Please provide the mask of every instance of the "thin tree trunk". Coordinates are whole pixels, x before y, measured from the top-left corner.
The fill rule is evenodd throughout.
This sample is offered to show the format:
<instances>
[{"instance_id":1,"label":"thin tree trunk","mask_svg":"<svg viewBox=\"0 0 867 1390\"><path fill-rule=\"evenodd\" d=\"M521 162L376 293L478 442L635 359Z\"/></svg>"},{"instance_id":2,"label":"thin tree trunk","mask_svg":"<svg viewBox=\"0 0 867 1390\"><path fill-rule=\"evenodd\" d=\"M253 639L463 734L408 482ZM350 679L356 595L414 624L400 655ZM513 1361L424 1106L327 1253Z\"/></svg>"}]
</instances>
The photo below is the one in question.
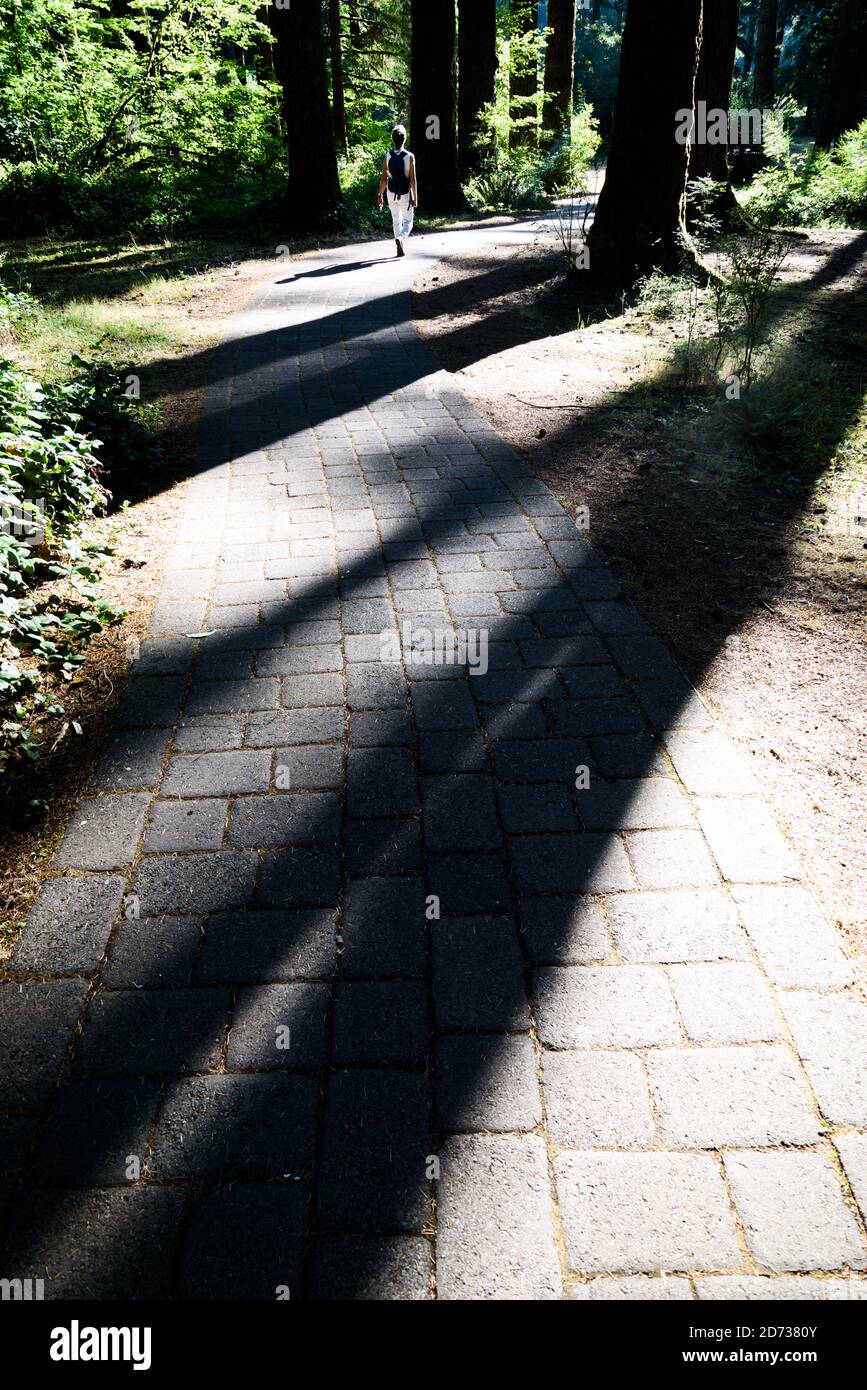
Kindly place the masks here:
<instances>
[{"instance_id":1,"label":"thin tree trunk","mask_svg":"<svg viewBox=\"0 0 867 1390\"><path fill-rule=\"evenodd\" d=\"M763 110L772 107L774 99L777 17L779 0L761 0L757 26L753 95L755 104Z\"/></svg>"},{"instance_id":2,"label":"thin tree trunk","mask_svg":"<svg viewBox=\"0 0 867 1390\"><path fill-rule=\"evenodd\" d=\"M533 124L516 124L510 132L509 146L535 145L537 140L537 130L533 108L529 104L528 99L538 94L538 68L532 64L527 71L512 74L510 78L510 95L513 99L509 114L513 122L524 122L533 117ZM535 33L538 27L538 8L536 0L510 0L510 11L512 15L512 32L523 35Z\"/></svg>"},{"instance_id":3,"label":"thin tree trunk","mask_svg":"<svg viewBox=\"0 0 867 1390\"><path fill-rule=\"evenodd\" d=\"M867 13L862 0L844 0L838 21L831 58L824 101L820 113L816 137L816 147L829 148L844 133L858 125L867 115L867 82L864 75L867 70Z\"/></svg>"},{"instance_id":4,"label":"thin tree trunk","mask_svg":"<svg viewBox=\"0 0 867 1390\"><path fill-rule=\"evenodd\" d=\"M275 38L275 67L281 86L288 145L289 173L286 198L286 213L289 225L298 231L317 230L333 224L341 211L341 195L328 98L328 85L320 0L293 0L289 9L268 8L268 16Z\"/></svg>"},{"instance_id":5,"label":"thin tree trunk","mask_svg":"<svg viewBox=\"0 0 867 1390\"><path fill-rule=\"evenodd\" d=\"M497 59L496 0L458 0L458 70L459 74L458 103L459 166L464 178L479 167L482 153L476 143L480 130L478 117L482 107L494 99Z\"/></svg>"},{"instance_id":6,"label":"thin tree trunk","mask_svg":"<svg viewBox=\"0 0 867 1390\"><path fill-rule=\"evenodd\" d=\"M545 57L544 83L545 88L544 127L560 134L569 132L572 114L576 10L576 0L548 0L547 24L553 31L548 40Z\"/></svg>"},{"instance_id":7,"label":"thin tree trunk","mask_svg":"<svg viewBox=\"0 0 867 1390\"><path fill-rule=\"evenodd\" d=\"M704 102L707 110L729 110L738 32L739 0L705 0L703 11L702 38L695 90L696 110L700 101ZM727 144L695 143L690 148L689 179L710 178L725 188L714 201L713 212L726 221L738 211L738 205L730 183L729 153Z\"/></svg>"},{"instance_id":8,"label":"thin tree trunk","mask_svg":"<svg viewBox=\"0 0 867 1390\"><path fill-rule=\"evenodd\" d=\"M459 180L457 163L455 68L456 27L455 22L455 0L411 0L411 131L413 148L418 164L419 198L421 204L441 211L460 210L466 206Z\"/></svg>"},{"instance_id":9,"label":"thin tree trunk","mask_svg":"<svg viewBox=\"0 0 867 1390\"><path fill-rule=\"evenodd\" d=\"M331 60L332 90L332 113L335 144L344 156L348 151L343 70L340 0L329 0L329 29Z\"/></svg>"},{"instance_id":10,"label":"thin tree trunk","mask_svg":"<svg viewBox=\"0 0 867 1390\"><path fill-rule=\"evenodd\" d=\"M665 25L660 23L658 0L629 0L622 42L619 82L606 177L589 237L591 270L618 288L628 288L656 267L673 274L686 268L698 269L698 262L684 223L689 146L677 139L680 113L692 110L701 36L702 0L668 0Z\"/></svg>"}]
</instances>

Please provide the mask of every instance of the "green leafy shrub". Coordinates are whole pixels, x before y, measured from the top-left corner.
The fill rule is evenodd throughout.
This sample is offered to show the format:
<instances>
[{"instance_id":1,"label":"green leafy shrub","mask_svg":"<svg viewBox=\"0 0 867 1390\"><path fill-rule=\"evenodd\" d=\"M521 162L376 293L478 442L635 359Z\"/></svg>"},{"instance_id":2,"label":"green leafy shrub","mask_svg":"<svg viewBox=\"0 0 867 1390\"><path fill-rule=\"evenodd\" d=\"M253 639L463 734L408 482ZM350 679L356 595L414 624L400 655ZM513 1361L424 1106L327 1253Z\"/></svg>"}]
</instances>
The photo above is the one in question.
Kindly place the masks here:
<instances>
[{"instance_id":1,"label":"green leafy shrub","mask_svg":"<svg viewBox=\"0 0 867 1390\"><path fill-rule=\"evenodd\" d=\"M636 305L646 317L656 321L667 321L680 320L687 317L695 287L694 281L687 277L671 276L655 270L637 283L634 292Z\"/></svg>"},{"instance_id":2,"label":"green leafy shrub","mask_svg":"<svg viewBox=\"0 0 867 1390\"><path fill-rule=\"evenodd\" d=\"M569 137L561 136L552 145L541 166L541 179L546 190L554 194L565 194L582 189L588 172L598 151L601 140L598 123L591 105L584 105L574 111L571 119Z\"/></svg>"},{"instance_id":3,"label":"green leafy shrub","mask_svg":"<svg viewBox=\"0 0 867 1390\"><path fill-rule=\"evenodd\" d=\"M538 208L547 204L548 200L537 153L529 147L519 146L511 149L504 145L484 159L480 172L469 179L465 191L472 206L483 211Z\"/></svg>"},{"instance_id":4,"label":"green leafy shrub","mask_svg":"<svg viewBox=\"0 0 867 1390\"><path fill-rule=\"evenodd\" d=\"M76 431L90 440L97 452L101 476L116 494L119 484L140 483L164 463L164 450L147 420L146 408L139 405L135 397L128 394L136 380L132 364L118 365L105 358L89 360L74 353L71 360L77 371L72 381L43 388L43 397L50 420L74 419Z\"/></svg>"},{"instance_id":5,"label":"green leafy shrub","mask_svg":"<svg viewBox=\"0 0 867 1390\"><path fill-rule=\"evenodd\" d=\"M194 0L188 2L107 6L103 0L28 0L27 5L5 5L0 47L0 235L21 236L46 233L144 231L168 236L179 230L247 231L275 208L285 187L285 156L279 118L280 98L270 59L270 35L258 0Z\"/></svg>"},{"instance_id":6,"label":"green leafy shrub","mask_svg":"<svg viewBox=\"0 0 867 1390\"><path fill-rule=\"evenodd\" d=\"M382 143L381 130L372 133L371 146L354 148L349 155L339 160L339 173L348 226L357 231L374 233L380 225L385 226L384 215L377 212L376 197L382 163L386 151ZM392 224L388 218L388 228Z\"/></svg>"},{"instance_id":7,"label":"green leafy shrub","mask_svg":"<svg viewBox=\"0 0 867 1390\"><path fill-rule=\"evenodd\" d=\"M104 508L109 497L100 479L105 470L98 443L82 431L82 415L73 396L64 396L62 387L44 389L12 362L0 361L0 658L0 770L17 760L36 758L38 750L32 732L40 714L63 712L42 686L45 672L53 671L70 681L83 660L86 644L95 631L123 616L99 599L98 586L99 547L85 539L83 524Z\"/></svg>"},{"instance_id":8,"label":"green leafy shrub","mask_svg":"<svg viewBox=\"0 0 867 1390\"><path fill-rule=\"evenodd\" d=\"M746 195L747 212L778 222L793 225L867 227L867 120L844 136L831 150L784 151L759 173Z\"/></svg>"},{"instance_id":9,"label":"green leafy shrub","mask_svg":"<svg viewBox=\"0 0 867 1390\"><path fill-rule=\"evenodd\" d=\"M250 233L250 229L275 220L285 188L284 158L276 153L262 164L242 160L231 154L216 154L188 168L111 168L95 174L57 167L44 163L23 163L10 168L0 180L0 235L15 237L49 234L80 234L109 235L123 230L146 235L171 236L181 231L227 234Z\"/></svg>"},{"instance_id":10,"label":"green leafy shrub","mask_svg":"<svg viewBox=\"0 0 867 1390\"><path fill-rule=\"evenodd\" d=\"M14 291L0 282L0 341L4 341L14 336L18 329L38 312L38 302L25 290Z\"/></svg>"}]
</instances>

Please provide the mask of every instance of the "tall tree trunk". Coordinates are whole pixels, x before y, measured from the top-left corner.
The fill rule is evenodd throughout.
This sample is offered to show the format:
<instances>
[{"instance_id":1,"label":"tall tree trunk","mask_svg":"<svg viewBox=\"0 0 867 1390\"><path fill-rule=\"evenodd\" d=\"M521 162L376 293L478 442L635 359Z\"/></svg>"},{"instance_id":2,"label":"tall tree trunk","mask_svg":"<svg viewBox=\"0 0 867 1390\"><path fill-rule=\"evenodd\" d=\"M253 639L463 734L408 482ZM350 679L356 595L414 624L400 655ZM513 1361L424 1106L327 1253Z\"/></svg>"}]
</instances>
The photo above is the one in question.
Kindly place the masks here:
<instances>
[{"instance_id":1,"label":"tall tree trunk","mask_svg":"<svg viewBox=\"0 0 867 1390\"><path fill-rule=\"evenodd\" d=\"M412 146L418 162L419 197L422 204L441 211L460 210L466 206L458 177L457 158L455 80L455 0L411 0L411 126Z\"/></svg>"},{"instance_id":2,"label":"tall tree trunk","mask_svg":"<svg viewBox=\"0 0 867 1390\"><path fill-rule=\"evenodd\" d=\"M703 101L708 111L715 109L729 111L737 41L740 0L704 0L701 47L695 87L695 105ZM695 143L690 148L689 179L710 178L725 188L714 201L712 211L725 221L737 213L738 205L730 183L729 153L727 144Z\"/></svg>"},{"instance_id":3,"label":"tall tree trunk","mask_svg":"<svg viewBox=\"0 0 867 1390\"><path fill-rule=\"evenodd\" d=\"M282 103L287 132L289 171L286 199L286 213L289 225L299 231L317 230L333 224L340 212L342 203L328 97L328 82L320 0L293 0L289 8L268 7L268 17L275 39L275 68L281 85Z\"/></svg>"},{"instance_id":4,"label":"tall tree trunk","mask_svg":"<svg viewBox=\"0 0 867 1390\"><path fill-rule=\"evenodd\" d=\"M527 99L536 96L538 91L538 68L532 63L524 72L512 73L510 79L510 95L513 99L510 110L512 122L526 122L532 117L533 124L517 124L510 132L510 146L536 145L537 131L534 112ZM538 30L538 8L536 0L510 0L510 8L512 32L521 35L532 34Z\"/></svg>"},{"instance_id":5,"label":"tall tree trunk","mask_svg":"<svg viewBox=\"0 0 867 1390\"><path fill-rule=\"evenodd\" d=\"M601 15L601 6L602 0L592 0L591 19L595 22L599 22Z\"/></svg>"},{"instance_id":6,"label":"tall tree trunk","mask_svg":"<svg viewBox=\"0 0 867 1390\"><path fill-rule=\"evenodd\" d=\"M340 0L329 0L329 29L331 60L332 88L332 114L335 144L343 155L348 154L348 143L346 121L341 30L341 13Z\"/></svg>"},{"instance_id":7,"label":"tall tree trunk","mask_svg":"<svg viewBox=\"0 0 867 1390\"><path fill-rule=\"evenodd\" d=\"M761 0L757 26L753 91L754 102L760 109L767 109L773 106L776 56L776 43L778 4L779 0Z\"/></svg>"},{"instance_id":8,"label":"tall tree trunk","mask_svg":"<svg viewBox=\"0 0 867 1390\"><path fill-rule=\"evenodd\" d=\"M480 166L481 152L475 142L480 130L478 118L482 107L493 100L495 93L495 81L497 61L496 0L458 0L458 120L460 173L465 177Z\"/></svg>"},{"instance_id":9,"label":"tall tree trunk","mask_svg":"<svg viewBox=\"0 0 867 1390\"><path fill-rule=\"evenodd\" d=\"M576 0L548 0L547 24L553 31L548 40L545 57L544 83L545 89L544 126L558 133L568 133L572 116L576 9Z\"/></svg>"},{"instance_id":10,"label":"tall tree trunk","mask_svg":"<svg viewBox=\"0 0 867 1390\"><path fill-rule=\"evenodd\" d=\"M606 176L589 239L592 272L620 288L628 288L656 267L671 273L699 265L684 223L689 146L676 138L683 124L679 114L692 110L701 36L702 0L668 0L665 25L660 23L658 0L629 0L622 42L619 81Z\"/></svg>"},{"instance_id":11,"label":"tall tree trunk","mask_svg":"<svg viewBox=\"0 0 867 1390\"><path fill-rule=\"evenodd\" d=\"M867 9L863 5L863 0L844 0L839 17L831 57L824 102L820 114L816 137L816 146L828 149L842 134L858 125L867 115L867 84L863 78L867 67Z\"/></svg>"}]
</instances>

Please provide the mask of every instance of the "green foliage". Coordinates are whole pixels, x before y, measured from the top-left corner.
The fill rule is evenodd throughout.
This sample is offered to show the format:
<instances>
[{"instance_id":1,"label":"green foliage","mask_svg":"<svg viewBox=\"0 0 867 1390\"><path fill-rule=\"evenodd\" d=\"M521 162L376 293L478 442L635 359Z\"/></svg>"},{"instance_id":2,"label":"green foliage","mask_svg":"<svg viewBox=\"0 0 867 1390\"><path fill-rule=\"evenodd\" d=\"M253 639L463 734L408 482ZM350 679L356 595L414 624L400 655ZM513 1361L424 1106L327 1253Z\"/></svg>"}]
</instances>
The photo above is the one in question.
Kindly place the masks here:
<instances>
[{"instance_id":1,"label":"green foliage","mask_svg":"<svg viewBox=\"0 0 867 1390\"><path fill-rule=\"evenodd\" d=\"M377 0L377 4L341 5L341 29L347 131L350 150L379 150L384 136L399 120L407 125L410 102L410 76L409 67L411 11L405 0ZM416 136L410 131L410 145Z\"/></svg>"},{"instance_id":2,"label":"green foliage","mask_svg":"<svg viewBox=\"0 0 867 1390\"><path fill-rule=\"evenodd\" d=\"M635 304L644 317L660 322L678 321L687 317L695 282L687 277L665 275L662 271L655 271L638 282L635 291Z\"/></svg>"},{"instance_id":3,"label":"green foliage","mask_svg":"<svg viewBox=\"0 0 867 1390\"><path fill-rule=\"evenodd\" d=\"M543 86L540 79L547 40L551 32L549 28L523 27L532 22L526 14L522 15L517 5L512 4L501 12L505 22L500 43L498 70L507 76L509 91L504 91L505 84L498 83L494 106L498 106L501 114L497 134L499 144L506 132L503 116L507 118L508 136L514 144L523 140L533 147L544 136L540 129L544 102ZM532 90L521 92L523 85Z\"/></svg>"},{"instance_id":4,"label":"green foliage","mask_svg":"<svg viewBox=\"0 0 867 1390\"><path fill-rule=\"evenodd\" d=\"M575 93L597 112L602 138L607 141L611 133L619 72L622 20L615 24L604 18L594 24L587 13L579 10L576 28L575 67Z\"/></svg>"},{"instance_id":5,"label":"green foliage","mask_svg":"<svg viewBox=\"0 0 867 1390\"><path fill-rule=\"evenodd\" d=\"M568 137L561 136L551 146L541 165L540 173L544 187L550 192L561 196L582 190L586 182L586 175L596 156L601 142L598 123L592 105L582 105L573 112Z\"/></svg>"},{"instance_id":6,"label":"green foliage","mask_svg":"<svg viewBox=\"0 0 867 1390\"><path fill-rule=\"evenodd\" d=\"M717 237L710 260L712 272L705 286L690 276L670 277L656 271L638 284L636 302L641 313L652 320L678 323L685 330L674 354L678 380L685 387L704 385L718 387L722 381L736 384L736 398L750 391L758 377L760 364L769 345L770 298L782 267L791 250L791 239L762 224L753 224L738 232Z\"/></svg>"},{"instance_id":7,"label":"green foliage","mask_svg":"<svg viewBox=\"0 0 867 1390\"><path fill-rule=\"evenodd\" d=\"M37 301L25 290L14 291L4 284L0 282L0 341L4 341L14 336L19 329L38 312Z\"/></svg>"},{"instance_id":8,"label":"green foliage","mask_svg":"<svg viewBox=\"0 0 867 1390\"><path fill-rule=\"evenodd\" d=\"M757 177L747 193L746 206L749 213L790 225L867 227L867 120L844 136L832 150L797 151L787 148L781 151Z\"/></svg>"},{"instance_id":9,"label":"green foliage","mask_svg":"<svg viewBox=\"0 0 867 1390\"><path fill-rule=\"evenodd\" d=\"M792 96L813 120L826 96L833 43L840 16L841 0L793 0L789 0L784 40L780 50L774 86L780 93ZM746 7L742 4L742 22Z\"/></svg>"},{"instance_id":10,"label":"green foliage","mask_svg":"<svg viewBox=\"0 0 867 1390\"><path fill-rule=\"evenodd\" d=\"M546 152L527 145L509 146L507 121L501 128L499 114L489 105L482 114L482 141L494 147L484 160L480 171L468 180L465 191L472 205L481 210L517 210L547 206L551 198L579 199L585 190L586 176L600 143L597 123L591 106L582 107L572 115L570 138L560 137L552 141L550 132L540 131L541 138L550 144ZM505 129L506 138L498 138L499 129Z\"/></svg>"},{"instance_id":11,"label":"green foliage","mask_svg":"<svg viewBox=\"0 0 867 1390\"><path fill-rule=\"evenodd\" d=\"M51 695L41 688L47 670L69 682L83 661L85 647L94 633L123 616L98 597L98 570L103 551L85 538L84 524L105 507L109 497L101 479L127 448L143 457L151 445L140 422L117 403L115 396L120 371L104 362L88 363L78 360L79 379L65 386L43 387L10 361L0 361L0 650L0 769L19 759L33 760L39 753L33 730L41 717L63 712ZM90 434L90 426L101 424L105 442Z\"/></svg>"},{"instance_id":12,"label":"green foliage","mask_svg":"<svg viewBox=\"0 0 867 1390\"><path fill-rule=\"evenodd\" d=\"M133 229L169 234L183 226L234 229L262 214L281 192L284 161L280 132L278 90L270 74L268 29L257 17L256 0L134 0L128 5L109 8L102 0L29 0L26 6L6 3L0 11L0 231L13 236L78 229L102 232Z\"/></svg>"},{"instance_id":13,"label":"green foliage","mask_svg":"<svg viewBox=\"0 0 867 1390\"><path fill-rule=\"evenodd\" d=\"M128 395L136 381L131 364L119 365L103 357L91 361L73 353L72 363L76 370L72 381L43 388L43 394L52 419L74 419L76 430L88 438L97 450L101 473L111 483L114 493L122 483L139 483L164 463L164 452L149 422L148 408L138 404L136 397Z\"/></svg>"},{"instance_id":14,"label":"green foliage","mask_svg":"<svg viewBox=\"0 0 867 1390\"><path fill-rule=\"evenodd\" d=\"M704 287L689 277L649 276L641 285L636 309L643 318L671 323L678 338L664 382L688 392L680 419L681 446L694 451L722 474L758 473L772 476L779 486L799 485L830 470L863 476L864 438L863 387L856 373L840 373L839 364L821 360L824 316L813 317L808 304L786 310L777 295L780 272L793 240L759 224L715 240L708 262L712 274Z\"/></svg>"},{"instance_id":15,"label":"green foliage","mask_svg":"<svg viewBox=\"0 0 867 1390\"><path fill-rule=\"evenodd\" d=\"M386 149L382 139L382 125L378 131L378 144L374 141L370 147L357 147L352 149L349 156L338 161L340 180L346 214L347 225L360 233L369 232L373 235L385 224L383 214L377 212L375 201L383 159ZM390 216L387 224L391 228Z\"/></svg>"},{"instance_id":16,"label":"green foliage","mask_svg":"<svg viewBox=\"0 0 867 1390\"><path fill-rule=\"evenodd\" d=\"M548 200L537 153L532 147L518 146L512 149L505 145L486 157L479 172L468 180L465 190L472 206L484 211L538 208L546 205Z\"/></svg>"}]
</instances>

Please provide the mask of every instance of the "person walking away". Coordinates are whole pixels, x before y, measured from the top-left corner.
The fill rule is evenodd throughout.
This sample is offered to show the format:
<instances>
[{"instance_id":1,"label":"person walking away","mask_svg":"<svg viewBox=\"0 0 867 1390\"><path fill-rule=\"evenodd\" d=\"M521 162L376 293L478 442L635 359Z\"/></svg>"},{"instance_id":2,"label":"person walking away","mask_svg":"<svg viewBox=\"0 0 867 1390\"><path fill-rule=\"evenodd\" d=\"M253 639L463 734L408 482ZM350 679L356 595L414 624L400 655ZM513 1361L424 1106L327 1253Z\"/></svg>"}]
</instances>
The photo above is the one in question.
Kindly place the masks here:
<instances>
[{"instance_id":1,"label":"person walking away","mask_svg":"<svg viewBox=\"0 0 867 1390\"><path fill-rule=\"evenodd\" d=\"M392 149L384 160L376 206L381 209L383 205L383 197L387 188L389 205L392 217L397 257L405 256L405 242L412 232L415 209L418 205L416 162L414 154L405 148L406 130L402 125L397 125L392 132Z\"/></svg>"}]
</instances>

